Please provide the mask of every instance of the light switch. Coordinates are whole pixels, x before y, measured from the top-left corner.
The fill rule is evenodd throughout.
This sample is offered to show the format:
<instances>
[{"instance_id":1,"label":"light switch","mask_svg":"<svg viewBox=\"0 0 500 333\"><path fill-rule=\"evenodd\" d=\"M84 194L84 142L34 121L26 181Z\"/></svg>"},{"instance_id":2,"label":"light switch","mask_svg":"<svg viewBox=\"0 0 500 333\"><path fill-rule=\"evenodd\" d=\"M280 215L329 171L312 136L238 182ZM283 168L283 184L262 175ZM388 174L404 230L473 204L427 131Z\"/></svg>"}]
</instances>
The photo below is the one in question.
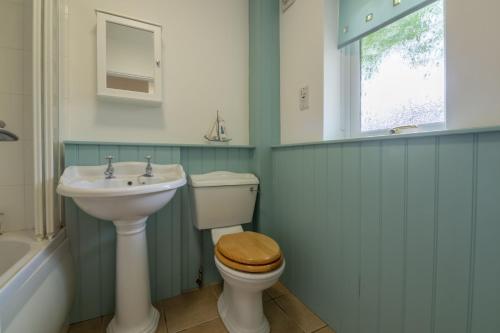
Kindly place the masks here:
<instances>
[{"instance_id":1,"label":"light switch","mask_svg":"<svg viewBox=\"0 0 500 333\"><path fill-rule=\"evenodd\" d=\"M299 100L299 109L302 111L308 110L309 108L309 86L305 86L300 89Z\"/></svg>"}]
</instances>

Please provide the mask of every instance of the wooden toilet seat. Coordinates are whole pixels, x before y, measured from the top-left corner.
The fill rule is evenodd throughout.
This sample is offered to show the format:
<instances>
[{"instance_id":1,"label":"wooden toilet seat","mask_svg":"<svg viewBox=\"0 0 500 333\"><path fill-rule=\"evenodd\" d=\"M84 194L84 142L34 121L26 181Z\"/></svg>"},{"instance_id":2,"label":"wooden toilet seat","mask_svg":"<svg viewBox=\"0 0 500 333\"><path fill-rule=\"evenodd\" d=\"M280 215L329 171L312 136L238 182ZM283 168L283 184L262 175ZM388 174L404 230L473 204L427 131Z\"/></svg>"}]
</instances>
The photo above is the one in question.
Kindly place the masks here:
<instances>
[{"instance_id":1,"label":"wooden toilet seat","mask_svg":"<svg viewBox=\"0 0 500 333\"><path fill-rule=\"evenodd\" d=\"M273 239L263 234L252 232L242 232L238 233L225 235L221 237L215 247L215 256L225 265L236 270L249 273L263 273L273 271L280 267L283 261L283 256L279 246Z\"/></svg>"}]
</instances>

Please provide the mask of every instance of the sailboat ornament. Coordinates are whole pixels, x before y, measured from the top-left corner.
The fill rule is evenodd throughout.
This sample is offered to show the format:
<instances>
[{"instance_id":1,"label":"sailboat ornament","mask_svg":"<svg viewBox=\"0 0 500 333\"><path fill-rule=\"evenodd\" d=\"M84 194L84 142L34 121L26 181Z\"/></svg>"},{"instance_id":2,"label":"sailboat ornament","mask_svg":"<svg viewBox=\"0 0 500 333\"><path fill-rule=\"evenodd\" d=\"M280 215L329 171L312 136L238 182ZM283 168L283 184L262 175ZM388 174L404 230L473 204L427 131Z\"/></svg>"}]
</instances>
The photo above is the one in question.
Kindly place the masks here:
<instances>
[{"instance_id":1,"label":"sailboat ornament","mask_svg":"<svg viewBox=\"0 0 500 333\"><path fill-rule=\"evenodd\" d=\"M225 143L231 141L232 139L227 136L227 132L225 122L219 115L219 110L217 110L217 117L209 132L204 136L206 140L207 140L211 142L216 142Z\"/></svg>"}]
</instances>

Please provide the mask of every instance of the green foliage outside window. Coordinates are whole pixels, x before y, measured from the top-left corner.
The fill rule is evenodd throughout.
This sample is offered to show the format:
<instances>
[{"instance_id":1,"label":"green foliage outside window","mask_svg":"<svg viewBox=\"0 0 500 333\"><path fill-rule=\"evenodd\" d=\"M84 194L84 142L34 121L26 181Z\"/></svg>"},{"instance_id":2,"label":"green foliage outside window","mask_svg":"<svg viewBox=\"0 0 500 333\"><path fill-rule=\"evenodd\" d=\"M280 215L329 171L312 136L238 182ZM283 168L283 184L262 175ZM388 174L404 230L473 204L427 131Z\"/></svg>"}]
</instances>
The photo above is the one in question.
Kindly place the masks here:
<instances>
[{"instance_id":1,"label":"green foliage outside window","mask_svg":"<svg viewBox=\"0 0 500 333\"><path fill-rule=\"evenodd\" d=\"M443 11L443 2L440 0L391 24L363 38L361 44L362 74L364 79L370 79L377 70L384 57L396 48L400 51L406 61L414 67L421 66L425 66L435 62L437 66L443 58L443 44L444 36Z\"/></svg>"}]
</instances>

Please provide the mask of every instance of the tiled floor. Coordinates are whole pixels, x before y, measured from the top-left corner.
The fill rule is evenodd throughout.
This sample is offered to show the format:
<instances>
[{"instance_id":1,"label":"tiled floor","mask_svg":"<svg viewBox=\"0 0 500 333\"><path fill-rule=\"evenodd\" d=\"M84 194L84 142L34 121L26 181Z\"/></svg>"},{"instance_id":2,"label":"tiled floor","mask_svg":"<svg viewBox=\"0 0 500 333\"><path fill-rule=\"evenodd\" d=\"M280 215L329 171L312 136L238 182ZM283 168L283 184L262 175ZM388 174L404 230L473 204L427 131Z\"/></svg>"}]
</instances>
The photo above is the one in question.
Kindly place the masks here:
<instances>
[{"instance_id":1,"label":"tiled floor","mask_svg":"<svg viewBox=\"0 0 500 333\"><path fill-rule=\"evenodd\" d=\"M157 333L222 333L227 332L218 315L216 302L221 290L221 285L215 285L162 301L155 305L162 313ZM306 307L280 283L279 283L264 292L264 311L270 323L272 333L333 333L331 329ZM111 317L108 316L72 325L69 331L71 333L104 333Z\"/></svg>"}]
</instances>

